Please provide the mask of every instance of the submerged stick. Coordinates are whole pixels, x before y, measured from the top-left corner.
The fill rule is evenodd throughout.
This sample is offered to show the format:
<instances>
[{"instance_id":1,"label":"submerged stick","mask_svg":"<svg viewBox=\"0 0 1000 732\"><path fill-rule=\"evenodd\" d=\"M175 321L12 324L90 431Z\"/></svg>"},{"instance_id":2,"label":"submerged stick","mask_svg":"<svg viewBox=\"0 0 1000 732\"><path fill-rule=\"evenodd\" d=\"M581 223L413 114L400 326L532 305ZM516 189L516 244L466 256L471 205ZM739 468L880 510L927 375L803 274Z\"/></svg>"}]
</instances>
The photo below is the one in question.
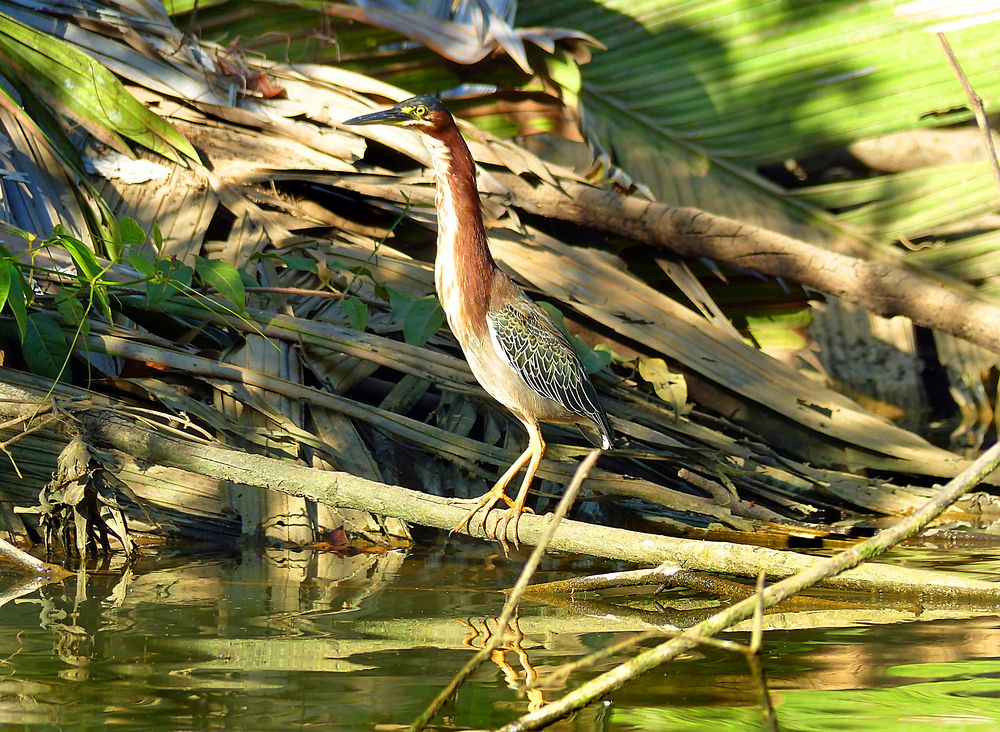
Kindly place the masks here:
<instances>
[{"instance_id":1,"label":"submerged stick","mask_svg":"<svg viewBox=\"0 0 1000 732\"><path fill-rule=\"evenodd\" d=\"M763 590L759 595L740 601L687 630L679 636L643 653L581 686L560 699L501 728L498 732L519 732L543 728L606 695L646 672L674 658L697 644L699 638L714 635L736 623L752 616L762 604L765 609L775 604L886 551L919 531L962 495L970 490L1000 465L1000 442L987 450L965 470L944 486L936 496L911 515L847 550L826 559L815 560L812 566Z\"/></svg>"},{"instance_id":2,"label":"submerged stick","mask_svg":"<svg viewBox=\"0 0 1000 732\"><path fill-rule=\"evenodd\" d=\"M571 507L581 486L602 452L600 449L593 449L580 464L549 520L549 524L541 540L534 549L525 564L515 585L510 592L499 617L497 630L471 660L455 675L451 681L434 699L410 727L411 732L420 732L450 699L481 663L487 659L501 644L503 635L551 541L559 524Z\"/></svg>"}]
</instances>

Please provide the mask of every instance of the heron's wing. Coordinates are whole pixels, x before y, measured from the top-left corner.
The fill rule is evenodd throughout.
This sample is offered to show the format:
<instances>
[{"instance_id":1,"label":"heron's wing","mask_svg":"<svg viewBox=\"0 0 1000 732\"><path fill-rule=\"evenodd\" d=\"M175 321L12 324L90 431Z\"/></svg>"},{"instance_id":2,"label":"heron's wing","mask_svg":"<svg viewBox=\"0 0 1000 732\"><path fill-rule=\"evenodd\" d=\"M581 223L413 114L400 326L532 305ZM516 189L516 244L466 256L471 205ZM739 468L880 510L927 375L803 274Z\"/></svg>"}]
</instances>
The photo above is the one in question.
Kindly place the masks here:
<instances>
[{"instance_id":1,"label":"heron's wing","mask_svg":"<svg viewBox=\"0 0 1000 732\"><path fill-rule=\"evenodd\" d=\"M556 402L569 411L593 422L598 435L585 434L597 445L608 449L611 445L611 429L595 390L580 361L564 335L543 310L525 296L521 295L488 314L489 328L498 352L535 392Z\"/></svg>"}]
</instances>

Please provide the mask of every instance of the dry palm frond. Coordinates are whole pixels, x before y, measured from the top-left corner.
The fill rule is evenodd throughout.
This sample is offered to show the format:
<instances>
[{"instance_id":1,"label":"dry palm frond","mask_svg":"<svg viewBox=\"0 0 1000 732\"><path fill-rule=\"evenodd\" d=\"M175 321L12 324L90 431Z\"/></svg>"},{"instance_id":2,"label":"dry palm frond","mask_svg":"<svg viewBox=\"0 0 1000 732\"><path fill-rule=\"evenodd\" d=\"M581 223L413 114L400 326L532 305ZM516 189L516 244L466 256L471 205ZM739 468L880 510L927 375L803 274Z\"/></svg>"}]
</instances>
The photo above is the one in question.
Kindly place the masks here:
<instances>
[{"instance_id":1,"label":"dry palm frond","mask_svg":"<svg viewBox=\"0 0 1000 732\"><path fill-rule=\"evenodd\" d=\"M125 78L131 91L195 145L202 160L182 163L140 155L137 174L94 140L81 136L76 144L96 163L91 180L117 216L132 215L147 233L159 224L162 259L196 269L199 256L240 268L254 283L248 304L236 306L203 282L161 299L152 313L144 285L118 285L119 323L91 313L79 344L93 358L106 354L104 372L114 378L123 364L144 380L106 382L102 390L141 386L142 395L183 411L223 438L306 462L462 494L509 461L518 434L474 384L450 335L434 325L431 265L435 225L425 150L406 129L363 127L364 138L340 128L338 122L408 93L350 71L326 66L291 66L239 57L233 50L183 37L154 12L138 25L113 9L93 22L78 4L63 3L71 39ZM466 126L487 207L492 245L502 264L600 341L629 354L595 378L624 445L591 478L585 511L609 505L672 522L750 528L765 520L752 502L794 524L862 510L908 511L909 481L954 475L965 462L737 340L709 308L698 312L653 287L612 254L575 245L551 222L521 219L524 203L495 172L519 176L554 191L582 177L540 159L524 148ZM52 187L66 171L37 157L27 184L36 196L4 210L10 223L45 236L64 211L51 209ZM699 407L668 404L640 385L641 360L657 358L702 385ZM303 542L318 519L310 507L299 504L242 511L249 532L294 513L304 529L282 537ZM23 160L43 139L12 114L0 117L14 159ZM744 425L712 412L714 393L768 419ZM883 500L864 473L870 469L897 471L899 501ZM565 483L574 465L568 460L544 462L540 477ZM131 262L99 260L113 280L139 279ZM64 284L66 275L37 273L54 288ZM152 386L150 373L169 375L170 388ZM588 243L608 245L602 234L586 231ZM568 446L551 454L569 459L580 451ZM87 216L70 212L64 215L86 228ZM16 186L3 180L5 205ZM153 255L149 242L130 251ZM554 443L575 438L555 430Z\"/></svg>"}]
</instances>

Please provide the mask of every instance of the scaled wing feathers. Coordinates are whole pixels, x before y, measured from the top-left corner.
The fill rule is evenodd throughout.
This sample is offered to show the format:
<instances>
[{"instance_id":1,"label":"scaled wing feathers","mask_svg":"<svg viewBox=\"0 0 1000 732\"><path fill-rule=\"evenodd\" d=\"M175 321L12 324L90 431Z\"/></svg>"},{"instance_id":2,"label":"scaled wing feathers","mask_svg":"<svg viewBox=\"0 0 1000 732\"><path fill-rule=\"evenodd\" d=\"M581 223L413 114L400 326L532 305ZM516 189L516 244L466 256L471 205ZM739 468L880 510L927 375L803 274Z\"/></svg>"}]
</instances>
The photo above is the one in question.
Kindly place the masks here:
<instances>
[{"instance_id":1,"label":"scaled wing feathers","mask_svg":"<svg viewBox=\"0 0 1000 732\"><path fill-rule=\"evenodd\" d=\"M563 334L541 308L522 295L489 314L490 328L506 360L535 392L558 403L569 411L593 422L602 447L610 447L610 426L593 387L580 361Z\"/></svg>"}]
</instances>

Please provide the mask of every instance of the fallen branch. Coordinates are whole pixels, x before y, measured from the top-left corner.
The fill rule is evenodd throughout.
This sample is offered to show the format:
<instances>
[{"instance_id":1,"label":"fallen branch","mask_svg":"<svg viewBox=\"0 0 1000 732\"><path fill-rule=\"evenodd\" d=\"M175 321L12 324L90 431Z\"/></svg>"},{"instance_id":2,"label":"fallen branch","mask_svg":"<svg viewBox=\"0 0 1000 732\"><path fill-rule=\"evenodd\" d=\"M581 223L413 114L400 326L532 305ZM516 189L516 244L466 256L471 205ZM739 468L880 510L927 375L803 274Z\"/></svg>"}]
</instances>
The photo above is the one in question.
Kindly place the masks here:
<instances>
[{"instance_id":1,"label":"fallen branch","mask_svg":"<svg viewBox=\"0 0 1000 732\"><path fill-rule=\"evenodd\" d=\"M216 445L192 442L162 433L130 419L128 415L82 408L73 410L74 419L85 430L87 439L120 450L141 462L182 469L208 477L270 489L342 508L354 508L446 530L456 526L468 511L464 504L336 471L324 471ZM755 579L762 570L772 580L789 576L812 566L814 558L795 553L725 542L688 540L604 527L596 532L593 525L563 520L552 540L551 549L655 566L669 560L686 568ZM824 582L825 587L851 591L923 595L943 599L975 598L980 601L1000 601L1000 585L934 571L870 564ZM14 416L34 407L29 400L40 401L42 392L0 383L0 414ZM518 531L523 544L538 545L550 521L546 516L523 515ZM503 512L496 510L487 517L486 525L463 533L486 539Z\"/></svg>"},{"instance_id":2,"label":"fallen branch","mask_svg":"<svg viewBox=\"0 0 1000 732\"><path fill-rule=\"evenodd\" d=\"M61 567L45 562L22 550L0 537L0 556L5 557L15 564L35 574L58 578L69 575L71 573Z\"/></svg>"},{"instance_id":3,"label":"fallen branch","mask_svg":"<svg viewBox=\"0 0 1000 732\"><path fill-rule=\"evenodd\" d=\"M1000 307L980 299L966 286L904 265L869 261L828 250L763 228L691 208L680 208L616 193L580 183L566 183L562 191L546 186L533 187L527 180L511 174L496 174L516 197L517 206L529 212L620 235L691 258L705 257L779 277L843 298L871 312L884 316L905 315L918 324L947 332L1000 354Z\"/></svg>"},{"instance_id":4,"label":"fallen branch","mask_svg":"<svg viewBox=\"0 0 1000 732\"><path fill-rule=\"evenodd\" d=\"M763 590L760 594L741 601L690 628L679 636L643 653L581 686L560 699L501 728L499 732L517 732L542 728L601 698L637 677L697 645L698 639L714 635L738 622L753 616L761 606L770 607L821 582L857 566L863 562L886 551L919 531L959 497L970 490L1000 465L1000 442L985 452L965 470L942 488L936 496L910 516L849 549L829 558L814 561L812 566Z\"/></svg>"}]
</instances>

